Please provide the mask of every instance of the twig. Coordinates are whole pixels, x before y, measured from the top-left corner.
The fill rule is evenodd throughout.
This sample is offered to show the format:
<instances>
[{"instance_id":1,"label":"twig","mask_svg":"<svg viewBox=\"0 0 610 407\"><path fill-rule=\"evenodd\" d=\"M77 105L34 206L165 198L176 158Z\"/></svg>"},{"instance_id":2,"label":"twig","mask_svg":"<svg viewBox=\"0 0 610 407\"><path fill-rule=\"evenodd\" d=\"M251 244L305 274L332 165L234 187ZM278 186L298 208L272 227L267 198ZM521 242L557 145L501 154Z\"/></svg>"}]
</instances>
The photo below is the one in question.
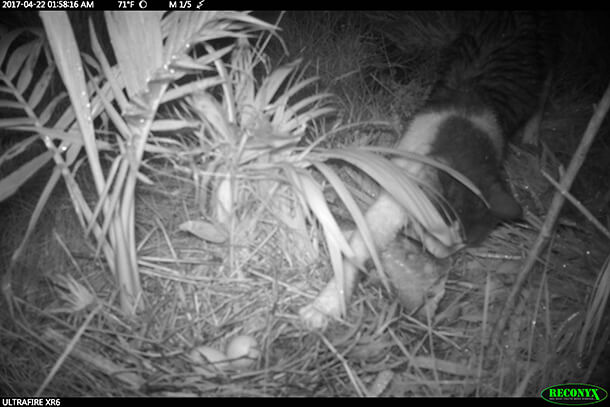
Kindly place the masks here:
<instances>
[{"instance_id":1,"label":"twig","mask_svg":"<svg viewBox=\"0 0 610 407\"><path fill-rule=\"evenodd\" d=\"M353 370L348 362L337 350L324 335L320 334L319 336L324 343L335 356L342 364L356 392L358 397L362 397L370 395L366 386L362 382L358 376Z\"/></svg>"},{"instance_id":2,"label":"twig","mask_svg":"<svg viewBox=\"0 0 610 407\"><path fill-rule=\"evenodd\" d=\"M566 199L576 207L586 219L590 222L603 234L610 240L610 231L602 225L586 207L578 200L571 194L566 190L562 190L560 185L547 173L542 169L542 174L548 182L557 189L560 193L564 195Z\"/></svg>"},{"instance_id":3,"label":"twig","mask_svg":"<svg viewBox=\"0 0 610 407\"><path fill-rule=\"evenodd\" d=\"M491 350L504 330L507 320L513 309L515 304L515 300L521 287L547 242L555 225L561 209L566 198L561 191L568 191L572 185L574 180L599 129L603 121L610 106L610 85L609 85L589 122L581 141L560 184L560 190L556 191L550 206L547 216L535 243L527 258L523 268L519 274L514 284L490 338L488 345L488 351L492 351Z\"/></svg>"},{"instance_id":4,"label":"twig","mask_svg":"<svg viewBox=\"0 0 610 407\"><path fill-rule=\"evenodd\" d=\"M45 379L36 392L34 397L39 397L46 388L57 372L69 355L74 349L77 343L93 318L99 311L102 307L101 303L96 306L96 308L91 311L83 323L74 336L66 346L62 354L57 360Z\"/></svg>"}]
</instances>

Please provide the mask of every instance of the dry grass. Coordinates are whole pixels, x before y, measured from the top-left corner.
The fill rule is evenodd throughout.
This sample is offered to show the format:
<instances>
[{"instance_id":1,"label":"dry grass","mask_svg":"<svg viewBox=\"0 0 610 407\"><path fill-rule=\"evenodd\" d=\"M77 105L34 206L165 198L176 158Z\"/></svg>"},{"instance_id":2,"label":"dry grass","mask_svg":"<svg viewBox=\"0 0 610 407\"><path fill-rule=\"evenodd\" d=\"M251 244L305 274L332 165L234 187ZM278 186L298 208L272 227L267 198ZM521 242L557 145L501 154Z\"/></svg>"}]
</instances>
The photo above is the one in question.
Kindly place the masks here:
<instances>
[{"instance_id":1,"label":"dry grass","mask_svg":"<svg viewBox=\"0 0 610 407\"><path fill-rule=\"evenodd\" d=\"M249 260L242 279L233 277L228 266L226 245L210 245L177 230L179 223L191 217L194 195L190 184L168 177L153 191L141 191L139 228L142 238L140 268L143 278L145 311L129 321L112 304L116 294L93 259L78 259L77 265L54 272L68 274L96 293L95 303L78 312L52 314L48 310L62 305L53 284L44 285L49 292L33 301L20 303L18 321L3 320L1 335L2 393L13 395L34 395L59 359L59 369L40 394L52 396L83 395L120 396L146 395L223 396L341 396L382 394L388 396L492 396L535 395L545 386L586 377L590 361L580 359L577 349L587 311L585 302L595 284L596 270L604 253L602 245L592 245L588 230L565 223L521 292L501 348L485 360L482 345L495 321L529 247L535 239L540 218L532 214L528 223L500 227L482 248L468 250L455 257L445 298L431 324L411 318L377 286L364 283L345 323L334 326L323 335L302 330L295 312L310 300L331 275L325 258L307 268L289 266L290 253L281 244L280 226L270 224L269 237L263 246L254 243L241 251ZM255 368L245 371L216 371L209 365L204 376L188 353L199 344L223 349L233 336L245 333L256 338L263 353ZM84 325L85 329L76 344L69 343Z\"/></svg>"},{"instance_id":2,"label":"dry grass","mask_svg":"<svg viewBox=\"0 0 610 407\"><path fill-rule=\"evenodd\" d=\"M543 388L557 383L586 381L603 386L608 384L594 367L598 365L609 330L588 329L597 310L604 322L604 304L591 305L594 289L601 291L597 298L606 298L608 267L602 268L608 245L590 225L564 217L554 231L551 242L521 291L500 346L486 353L485 345L529 249L535 240L554 191L536 169L543 167L551 174L559 174L559 159L543 159L529 151L514 149L507 162L508 172L517 196L528 212L524 222L499 227L482 247L465 250L454 257L445 296L436 315L423 322L405 314L400 305L377 285L365 281L356 295L346 321L335 324L323 334L304 331L297 318L298 309L309 302L331 277L329 261L323 249L317 261L306 260L291 242L291 230L268 214L257 220L259 227L249 244L232 248L242 265L240 277L231 267L228 244L210 244L179 230L180 223L199 217L198 199L192 182L176 171L158 164L154 187L139 189L137 207L138 255L143 288L141 312L133 318L126 318L116 306L116 291L103 264L84 246L79 225L69 219L67 194L58 193L44 223L25 257L37 262L22 267L23 282L14 285L18 300L15 321L3 313L0 328L0 394L14 396L39 395L52 396L88 395L113 396L537 396ZM251 369L241 371L219 370L212 364L201 364L189 355L196 346L206 345L222 351L234 336L244 333L257 339L262 354ZM358 101L372 95L344 98L346 118L396 120L388 106L399 103L395 96L403 93L403 105L416 106L427 90L414 84L414 91L404 84L385 99L363 105ZM394 124L336 131L335 146L365 139L375 144L386 137L395 137ZM95 299L79 310L66 310L72 305L63 301L57 275L70 276L80 284L82 300L92 293ZM13 205L8 226L17 229L27 218L19 207ZM375 188L365 188L361 201L370 200ZM10 246L10 235L4 235L2 250ZM543 127L557 119L546 117ZM550 113L561 118L561 109ZM333 204L336 214L343 209ZM361 181L347 181L356 187Z\"/></svg>"}]
</instances>

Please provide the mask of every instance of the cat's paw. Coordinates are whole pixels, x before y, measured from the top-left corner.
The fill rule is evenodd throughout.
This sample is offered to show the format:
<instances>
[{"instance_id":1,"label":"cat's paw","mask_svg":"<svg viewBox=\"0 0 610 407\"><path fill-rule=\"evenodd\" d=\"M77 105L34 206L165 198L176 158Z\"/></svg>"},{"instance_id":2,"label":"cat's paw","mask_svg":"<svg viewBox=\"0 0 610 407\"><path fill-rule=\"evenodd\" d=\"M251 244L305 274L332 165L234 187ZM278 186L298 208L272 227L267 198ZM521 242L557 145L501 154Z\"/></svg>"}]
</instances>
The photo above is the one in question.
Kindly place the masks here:
<instances>
[{"instance_id":1,"label":"cat's paw","mask_svg":"<svg viewBox=\"0 0 610 407\"><path fill-rule=\"evenodd\" d=\"M306 329L311 330L323 331L327 328L329 321L329 317L322 311L316 308L315 303L313 303L303 307L299 310L299 314L301 321L303 325Z\"/></svg>"},{"instance_id":2,"label":"cat's paw","mask_svg":"<svg viewBox=\"0 0 610 407\"><path fill-rule=\"evenodd\" d=\"M299 313L301 321L306 328L310 330L318 330L322 331L326 329L330 320L341 318L341 296L337 290L333 279L326 287L316 298L312 303L300 309Z\"/></svg>"}]
</instances>

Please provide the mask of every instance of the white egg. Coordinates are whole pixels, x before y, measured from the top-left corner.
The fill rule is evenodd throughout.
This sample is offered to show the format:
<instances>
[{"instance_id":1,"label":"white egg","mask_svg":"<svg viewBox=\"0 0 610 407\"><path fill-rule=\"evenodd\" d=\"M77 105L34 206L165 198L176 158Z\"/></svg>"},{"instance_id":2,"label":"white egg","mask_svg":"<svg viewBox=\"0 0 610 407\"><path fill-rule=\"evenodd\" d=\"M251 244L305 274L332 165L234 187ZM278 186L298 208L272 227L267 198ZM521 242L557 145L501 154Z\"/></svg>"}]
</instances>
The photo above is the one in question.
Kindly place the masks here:
<instances>
[{"instance_id":1,"label":"white egg","mask_svg":"<svg viewBox=\"0 0 610 407\"><path fill-rule=\"evenodd\" d=\"M218 350L208 346L200 346L193 349L189 354L190 359L194 362L198 364L203 365L211 364L215 367L221 370L227 369L230 365L230 363L227 356Z\"/></svg>"},{"instance_id":2,"label":"white egg","mask_svg":"<svg viewBox=\"0 0 610 407\"><path fill-rule=\"evenodd\" d=\"M231 359L231 365L238 369L244 369L249 367L260 357L261 351L256 347L258 346L257 342L253 337L246 335L239 335L232 339L228 345L226 350L226 354L229 359Z\"/></svg>"}]
</instances>

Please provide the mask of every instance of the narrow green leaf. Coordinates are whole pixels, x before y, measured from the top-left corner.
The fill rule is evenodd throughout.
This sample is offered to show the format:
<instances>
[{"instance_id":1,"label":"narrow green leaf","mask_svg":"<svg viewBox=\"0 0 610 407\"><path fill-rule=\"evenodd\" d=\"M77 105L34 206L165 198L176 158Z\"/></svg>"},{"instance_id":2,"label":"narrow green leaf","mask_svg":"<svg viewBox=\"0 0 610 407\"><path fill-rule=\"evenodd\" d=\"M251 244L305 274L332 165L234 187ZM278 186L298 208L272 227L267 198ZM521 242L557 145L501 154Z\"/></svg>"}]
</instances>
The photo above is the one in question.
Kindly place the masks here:
<instances>
[{"instance_id":1,"label":"narrow green leaf","mask_svg":"<svg viewBox=\"0 0 610 407\"><path fill-rule=\"evenodd\" d=\"M307 106L309 105L313 105L322 101L329 98L332 94L324 93L314 95L301 99L300 101L290 106L294 112L299 112ZM310 111L304 112L301 114L311 114L311 108Z\"/></svg>"},{"instance_id":2,"label":"narrow green leaf","mask_svg":"<svg viewBox=\"0 0 610 407\"><path fill-rule=\"evenodd\" d=\"M0 36L0 65L4 65L4 61L7 55L8 50L15 39L20 35L26 31L25 29L17 29Z\"/></svg>"},{"instance_id":3,"label":"narrow green leaf","mask_svg":"<svg viewBox=\"0 0 610 407\"><path fill-rule=\"evenodd\" d=\"M281 124L278 124L278 129L279 131L292 133L302 128L302 129L299 133L306 129L304 127L317 118L324 116L324 115L334 113L335 109L331 107L326 108L322 108L305 113L297 116L283 123L278 120Z\"/></svg>"},{"instance_id":4,"label":"narrow green leaf","mask_svg":"<svg viewBox=\"0 0 610 407\"><path fill-rule=\"evenodd\" d=\"M153 72L163 66L163 48L160 19L163 13L148 11L144 12L138 11L130 13L107 11L105 17L109 35L117 62L124 79L128 95L132 98L147 88L147 81L152 78Z\"/></svg>"},{"instance_id":5,"label":"narrow green leaf","mask_svg":"<svg viewBox=\"0 0 610 407\"><path fill-rule=\"evenodd\" d=\"M205 121L210 124L214 132L211 136L218 136L225 142L232 144L234 144L236 137L233 126L229 123L228 118L229 115L225 109L215 100L209 94L198 94L193 103L193 106Z\"/></svg>"},{"instance_id":6,"label":"narrow green leaf","mask_svg":"<svg viewBox=\"0 0 610 407\"><path fill-rule=\"evenodd\" d=\"M200 64L200 63L187 55L182 55L177 58L172 60L171 63L170 68L184 70L190 70L197 71L206 69L208 66Z\"/></svg>"},{"instance_id":7,"label":"narrow green leaf","mask_svg":"<svg viewBox=\"0 0 610 407\"><path fill-rule=\"evenodd\" d=\"M64 145L70 145L74 144L80 147L83 146L82 134L76 130L70 131L63 131L53 127L52 128L37 126L22 126L14 128L18 130L29 132L36 132L42 135L49 137L54 140L58 140L62 141ZM103 140L96 140L96 145L99 150L109 150L112 148L111 144Z\"/></svg>"},{"instance_id":8,"label":"narrow green leaf","mask_svg":"<svg viewBox=\"0 0 610 407\"><path fill-rule=\"evenodd\" d=\"M98 244L96 251L97 254L104 243L103 239L99 238L107 235L110 223L116 219L113 213L119 200L119 196L122 192L122 186L115 182L115 178L119 173L120 183L124 180L127 170L127 166L121 166L125 161L122 155L118 155L114 159L105 180L104 188L100 193L95 207L91 215L87 220L88 222L85 234L88 235L95 227L99 226L97 222L100 213L104 210L105 216L104 223L101 229L101 233L97 236ZM111 187L115 187L114 194L110 194Z\"/></svg>"},{"instance_id":9,"label":"narrow green leaf","mask_svg":"<svg viewBox=\"0 0 610 407\"><path fill-rule=\"evenodd\" d=\"M172 131L176 131L186 129L190 129L197 128L200 124L200 122L185 120L175 120L167 119L165 120L157 120L152 123L151 127L151 131L167 132Z\"/></svg>"},{"instance_id":10,"label":"narrow green leaf","mask_svg":"<svg viewBox=\"0 0 610 407\"><path fill-rule=\"evenodd\" d=\"M0 180L0 202L1 202L13 195L23 184L53 157L53 153L47 151L47 152L41 154L20 167L7 176Z\"/></svg>"},{"instance_id":11,"label":"narrow green leaf","mask_svg":"<svg viewBox=\"0 0 610 407\"><path fill-rule=\"evenodd\" d=\"M343 254L348 258L353 258L354 254L351 247L345 238L329 208L319 185L313 178L310 173L302 171L297 172L293 167L285 166L288 174L292 180L296 189L302 196L307 203L308 209L314 213L319 222L322 227L336 281L337 281L337 287L343 287L344 283ZM344 313L345 309L344 297L342 295L341 312Z\"/></svg>"},{"instance_id":12,"label":"narrow green leaf","mask_svg":"<svg viewBox=\"0 0 610 407\"><path fill-rule=\"evenodd\" d=\"M184 85L168 90L163 96L160 103L166 103L173 100L180 99L190 94L206 90L212 87L219 85L223 83L223 79L219 77L214 77L210 78L207 78L193 82L188 83Z\"/></svg>"},{"instance_id":13,"label":"narrow green leaf","mask_svg":"<svg viewBox=\"0 0 610 407\"><path fill-rule=\"evenodd\" d=\"M6 69L6 75L9 80L13 80L20 70L29 54L29 51L32 46L32 41L22 45L17 48L11 53Z\"/></svg>"},{"instance_id":14,"label":"narrow green leaf","mask_svg":"<svg viewBox=\"0 0 610 407\"><path fill-rule=\"evenodd\" d=\"M119 69L115 70L111 68L107 58L101 47L92 21L89 19L89 30L91 38L92 49L113 92L114 96L122 112L128 107L128 102L122 90L123 88L122 84L117 80L120 73Z\"/></svg>"},{"instance_id":15,"label":"narrow green leaf","mask_svg":"<svg viewBox=\"0 0 610 407\"><path fill-rule=\"evenodd\" d=\"M57 66L70 97L71 108L65 111L73 111L78 123L84 142L95 186L98 191L104 188L103 173L95 143L95 135L93 127L93 119L90 107L90 101L86 86L80 53L66 12L40 12L41 16Z\"/></svg>"},{"instance_id":16,"label":"narrow green leaf","mask_svg":"<svg viewBox=\"0 0 610 407\"><path fill-rule=\"evenodd\" d=\"M340 229L328 207L326 200L323 195L320 187L309 173L299 171L299 172L292 170L293 175L292 177L300 193L302 193L307 203L310 210L315 214L317 219L328 234L337 244L341 251L348 257L353 257L353 253L351 248Z\"/></svg>"},{"instance_id":17,"label":"narrow green leaf","mask_svg":"<svg viewBox=\"0 0 610 407\"><path fill-rule=\"evenodd\" d=\"M155 182L150 179L150 178L140 171L137 174L137 180L147 185L151 186L155 185Z\"/></svg>"},{"instance_id":18,"label":"narrow green leaf","mask_svg":"<svg viewBox=\"0 0 610 407\"><path fill-rule=\"evenodd\" d=\"M6 100L0 100L0 108L16 109L23 110L25 106L21 103L16 101Z\"/></svg>"},{"instance_id":19,"label":"narrow green leaf","mask_svg":"<svg viewBox=\"0 0 610 407\"><path fill-rule=\"evenodd\" d=\"M319 79L316 77L312 77L293 84L289 87L282 93L281 97L287 100L294 96L299 92L317 81ZM313 95L313 97L318 97L317 95Z\"/></svg>"},{"instance_id":20,"label":"narrow green leaf","mask_svg":"<svg viewBox=\"0 0 610 407\"><path fill-rule=\"evenodd\" d=\"M116 109L111 100L107 96L108 92L104 92L96 85L98 84L94 81L89 82L92 84L95 90L95 97L93 98L93 102L96 106L99 103L103 108L105 112L116 127L118 131L124 138L129 140L133 137L131 130L125 121L123 117Z\"/></svg>"},{"instance_id":21,"label":"narrow green leaf","mask_svg":"<svg viewBox=\"0 0 610 407\"><path fill-rule=\"evenodd\" d=\"M16 87L19 93L23 95L26 91L29 86L30 86L36 64L37 61L40 55L40 51L42 47L42 43L40 41L32 42L27 58L18 78Z\"/></svg>"},{"instance_id":22,"label":"narrow green leaf","mask_svg":"<svg viewBox=\"0 0 610 407\"><path fill-rule=\"evenodd\" d=\"M52 77L55 70L55 67L52 65L45 69L45 71L41 74L33 88L32 92L28 99L28 103L31 108L36 108L47 90L49 86Z\"/></svg>"},{"instance_id":23,"label":"narrow green leaf","mask_svg":"<svg viewBox=\"0 0 610 407\"><path fill-rule=\"evenodd\" d=\"M4 152L0 156L0 167L3 163L12 159L27 150L30 145L35 142L39 139L38 135L32 135L20 141L14 145L9 148Z\"/></svg>"},{"instance_id":24,"label":"narrow green leaf","mask_svg":"<svg viewBox=\"0 0 610 407\"><path fill-rule=\"evenodd\" d=\"M203 69L211 68L208 66L221 59L235 48L235 44L233 44L217 50L216 50L201 57L196 59L197 64L204 67Z\"/></svg>"},{"instance_id":25,"label":"narrow green leaf","mask_svg":"<svg viewBox=\"0 0 610 407\"><path fill-rule=\"evenodd\" d=\"M47 125L54 113L56 113L57 106L61 103L63 103L68 96L66 92L61 92L50 101L46 103L44 109L39 116L39 120L42 125ZM67 107L62 116L65 117L69 115L71 116L71 123L74 119L74 115L71 106ZM55 124L56 127L64 129L68 127L65 123L65 119L60 118Z\"/></svg>"},{"instance_id":26,"label":"narrow green leaf","mask_svg":"<svg viewBox=\"0 0 610 407\"><path fill-rule=\"evenodd\" d=\"M351 215L356 224L358 231L362 237L377 269L384 285L386 289L390 289L382 264L379 258L377 248L365 218L362 212L354 200L352 195L346 187L344 183L332 168L325 164L320 162L313 162L314 167L319 170L322 175L327 179L337 193Z\"/></svg>"},{"instance_id":27,"label":"narrow green leaf","mask_svg":"<svg viewBox=\"0 0 610 407\"><path fill-rule=\"evenodd\" d=\"M371 146L363 146L359 149L397 156L401 156L411 160L423 163L439 169L447 173L457 180L473 192L489 206L479 189L466 177L451 167L436 160L430 157L415 153L391 148Z\"/></svg>"},{"instance_id":28,"label":"narrow green leaf","mask_svg":"<svg viewBox=\"0 0 610 407\"><path fill-rule=\"evenodd\" d=\"M276 93L286 79L296 68L301 61L296 61L278 68L272 72L269 76L265 78L257 94L255 105L261 110L270 105Z\"/></svg>"},{"instance_id":29,"label":"narrow green leaf","mask_svg":"<svg viewBox=\"0 0 610 407\"><path fill-rule=\"evenodd\" d=\"M439 213L436 207L418 185L419 180L410 178L409 174L396 164L382 156L371 153L363 149L347 149L338 150L325 150L323 155L349 162L362 170L370 176L377 182L405 208L429 233L433 235L447 247L451 247L463 240L458 236L454 236L454 231L448 227L444 219Z\"/></svg>"}]
</instances>

